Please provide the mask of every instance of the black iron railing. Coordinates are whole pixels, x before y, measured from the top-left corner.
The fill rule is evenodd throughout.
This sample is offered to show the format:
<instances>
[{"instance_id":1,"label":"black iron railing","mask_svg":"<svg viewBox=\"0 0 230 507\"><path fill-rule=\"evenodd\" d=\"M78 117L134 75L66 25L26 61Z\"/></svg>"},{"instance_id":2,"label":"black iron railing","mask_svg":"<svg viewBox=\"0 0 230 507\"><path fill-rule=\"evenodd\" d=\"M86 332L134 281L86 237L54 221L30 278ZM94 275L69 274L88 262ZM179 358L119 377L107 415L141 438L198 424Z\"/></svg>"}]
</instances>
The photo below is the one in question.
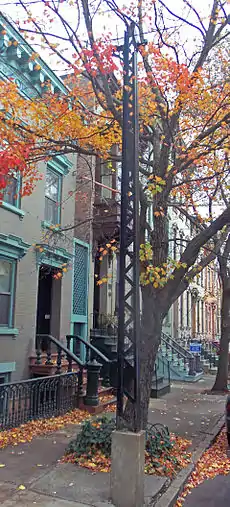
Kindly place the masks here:
<instances>
[{"instance_id":1,"label":"black iron railing","mask_svg":"<svg viewBox=\"0 0 230 507\"><path fill-rule=\"evenodd\" d=\"M154 377L156 388L156 392L161 386L161 379L163 375L164 387L166 387L166 386L170 388L170 381L171 383L170 374L170 364L168 360L167 359L165 363L159 355L157 355L154 367Z\"/></svg>"},{"instance_id":2,"label":"black iron railing","mask_svg":"<svg viewBox=\"0 0 230 507\"><path fill-rule=\"evenodd\" d=\"M180 359L183 363L184 371L187 372L187 366L188 368L188 374L194 377L197 372L197 369L198 365L195 356L190 352L185 350L179 345L178 345L176 341L169 336L164 333L162 333L161 342L165 347L166 351L166 358L168 358L170 354L175 356L177 359L179 365L179 363Z\"/></svg>"},{"instance_id":3,"label":"black iron railing","mask_svg":"<svg viewBox=\"0 0 230 507\"><path fill-rule=\"evenodd\" d=\"M70 348L71 341L82 344L84 352L86 367L96 360L101 368L102 365L101 374L103 381L103 385L107 387L111 385L110 380L110 370L111 360L106 356L99 350L88 341L77 335L66 335L67 347L68 351Z\"/></svg>"},{"instance_id":4,"label":"black iron railing","mask_svg":"<svg viewBox=\"0 0 230 507\"><path fill-rule=\"evenodd\" d=\"M26 380L18 382L13 382L0 385L0 429L2 430L18 426L31 420L46 418L63 414L70 410L78 407L79 397L81 394L81 385L79 385L79 372L71 372L63 374Z\"/></svg>"}]
</instances>

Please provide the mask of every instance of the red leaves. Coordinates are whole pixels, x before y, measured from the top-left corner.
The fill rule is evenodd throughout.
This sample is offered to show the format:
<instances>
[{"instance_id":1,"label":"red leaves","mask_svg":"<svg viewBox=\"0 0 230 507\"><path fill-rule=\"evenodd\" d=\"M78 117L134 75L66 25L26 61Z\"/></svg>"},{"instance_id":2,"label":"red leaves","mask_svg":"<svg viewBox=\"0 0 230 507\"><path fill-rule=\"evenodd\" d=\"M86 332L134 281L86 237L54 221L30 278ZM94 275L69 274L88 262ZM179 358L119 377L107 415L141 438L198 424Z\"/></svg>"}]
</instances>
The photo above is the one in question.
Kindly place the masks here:
<instances>
[{"instance_id":1,"label":"red leaves","mask_svg":"<svg viewBox=\"0 0 230 507\"><path fill-rule=\"evenodd\" d=\"M103 74L109 74L117 70L118 68L114 60L114 56L115 46L111 44L108 38L107 40L98 40L93 44L91 49L84 48L82 51L82 59L84 62L84 66L87 71L92 75L96 75L100 72Z\"/></svg>"},{"instance_id":2,"label":"red leaves","mask_svg":"<svg viewBox=\"0 0 230 507\"><path fill-rule=\"evenodd\" d=\"M35 437L59 430L60 429L69 424L81 424L82 421L90 417L88 412L76 409L62 416L55 417L48 419L42 419L34 421L29 422L18 427L0 432L0 448L4 448L9 445L13 445L15 446L21 443L29 442Z\"/></svg>"},{"instance_id":3,"label":"red leaves","mask_svg":"<svg viewBox=\"0 0 230 507\"><path fill-rule=\"evenodd\" d=\"M32 192L33 188L34 182L38 179L36 171L31 167L27 167L28 161L32 147L31 145L25 145L22 143L15 147L15 145L13 148L9 147L0 151L0 198L2 193L7 186L15 170L23 175L26 173L26 179L24 183L23 191L23 195L28 195Z\"/></svg>"},{"instance_id":4,"label":"red leaves","mask_svg":"<svg viewBox=\"0 0 230 507\"><path fill-rule=\"evenodd\" d=\"M226 451L227 444L226 437L226 430L224 429L220 434L217 439L213 446L208 449L203 455L197 463L195 469L191 475L189 480L185 487L183 492L180 497L177 501L174 507L181 507L183 503L186 496L190 493L193 488L197 486L201 483L206 479L212 479L218 475L225 475L229 474L230 470L230 459L227 458Z\"/></svg>"},{"instance_id":5,"label":"red leaves","mask_svg":"<svg viewBox=\"0 0 230 507\"><path fill-rule=\"evenodd\" d=\"M83 410L76 409L72 411L67 413L62 416L53 417L49 419L42 419L34 421L31 421L16 428L10 429L11 430L0 431L0 449L8 446L9 445L13 445L15 446L22 443L30 442L35 437L47 434L48 433L57 431L70 424L81 424L85 420L91 418L90 414ZM114 405L109 405L103 412L113 412L117 409L115 403Z\"/></svg>"},{"instance_id":6,"label":"red leaves","mask_svg":"<svg viewBox=\"0 0 230 507\"><path fill-rule=\"evenodd\" d=\"M191 455L188 451L188 447L190 446L190 441L183 439L172 434L171 438L174 442L174 447L168 451L163 452L161 456L153 460L147 452L145 454L145 474L165 476L172 478L183 468L187 466L191 459ZM73 454L69 454L63 457L62 462L68 462L75 463L80 466L89 469L93 471L108 472L110 471L111 463L111 458L104 455L101 451L93 449L92 453L90 454L81 455L81 457L77 457Z\"/></svg>"}]
</instances>

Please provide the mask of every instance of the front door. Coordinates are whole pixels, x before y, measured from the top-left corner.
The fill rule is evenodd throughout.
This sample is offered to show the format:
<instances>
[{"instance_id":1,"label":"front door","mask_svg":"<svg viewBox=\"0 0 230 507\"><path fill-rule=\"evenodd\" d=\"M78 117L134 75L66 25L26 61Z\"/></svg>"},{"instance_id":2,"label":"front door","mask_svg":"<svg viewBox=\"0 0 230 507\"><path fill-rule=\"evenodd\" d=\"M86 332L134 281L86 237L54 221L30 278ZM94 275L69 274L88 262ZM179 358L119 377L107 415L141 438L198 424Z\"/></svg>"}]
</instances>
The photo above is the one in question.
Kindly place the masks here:
<instances>
[{"instance_id":1,"label":"front door","mask_svg":"<svg viewBox=\"0 0 230 507\"><path fill-rule=\"evenodd\" d=\"M50 269L46 266L42 265L39 270L38 294L37 309L37 313L36 334L44 334L49 335L51 331L51 323L52 301L52 294L53 276L52 269ZM45 341L42 344L42 349L45 350L46 346Z\"/></svg>"}]
</instances>

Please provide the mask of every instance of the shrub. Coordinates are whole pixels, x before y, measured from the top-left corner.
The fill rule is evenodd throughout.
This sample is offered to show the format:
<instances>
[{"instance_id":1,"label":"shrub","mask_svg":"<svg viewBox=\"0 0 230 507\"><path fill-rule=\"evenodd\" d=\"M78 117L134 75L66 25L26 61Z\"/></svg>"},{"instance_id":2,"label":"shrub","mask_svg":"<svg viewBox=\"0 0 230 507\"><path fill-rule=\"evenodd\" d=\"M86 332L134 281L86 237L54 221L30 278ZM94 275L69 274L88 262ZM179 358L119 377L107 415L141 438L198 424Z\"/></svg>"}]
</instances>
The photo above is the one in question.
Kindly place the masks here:
<instances>
[{"instance_id":1,"label":"shrub","mask_svg":"<svg viewBox=\"0 0 230 507\"><path fill-rule=\"evenodd\" d=\"M83 423L82 428L76 439L71 442L70 443L67 449L67 453L75 453L77 458L83 454L91 455L98 450L101 450L105 456L111 456L111 449L112 433L115 429L116 425L115 423L115 419L111 418L105 415L94 420L87 420Z\"/></svg>"},{"instance_id":2,"label":"shrub","mask_svg":"<svg viewBox=\"0 0 230 507\"><path fill-rule=\"evenodd\" d=\"M160 456L164 452L168 451L173 448L173 443L170 438L170 434L168 428L161 424L156 424L154 425L148 424L146 432L146 450L151 457L152 458L156 458Z\"/></svg>"},{"instance_id":3,"label":"shrub","mask_svg":"<svg viewBox=\"0 0 230 507\"><path fill-rule=\"evenodd\" d=\"M116 426L114 418L105 415L92 420L86 420L83 424L81 430L76 439L71 442L70 443L66 451L68 453L75 454L77 458L84 454L84 455L91 456L99 450L106 456L109 457L111 453L112 432L114 431ZM169 450L173 447L168 428L160 424L148 425L146 432L146 450L151 458L157 458L164 452Z\"/></svg>"}]
</instances>

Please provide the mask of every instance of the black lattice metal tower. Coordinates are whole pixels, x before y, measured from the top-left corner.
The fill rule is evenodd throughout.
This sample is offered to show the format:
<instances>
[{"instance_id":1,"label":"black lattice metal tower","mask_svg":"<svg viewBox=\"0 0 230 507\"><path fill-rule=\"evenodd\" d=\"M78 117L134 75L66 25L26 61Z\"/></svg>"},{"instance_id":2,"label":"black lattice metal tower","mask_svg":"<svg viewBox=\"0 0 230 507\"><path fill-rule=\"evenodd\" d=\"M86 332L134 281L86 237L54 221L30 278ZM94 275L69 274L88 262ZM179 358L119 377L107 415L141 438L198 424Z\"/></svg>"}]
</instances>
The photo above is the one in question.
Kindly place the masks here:
<instances>
[{"instance_id":1,"label":"black lattice metal tower","mask_svg":"<svg viewBox=\"0 0 230 507\"><path fill-rule=\"evenodd\" d=\"M139 353L140 319L139 267L139 166L138 143L139 139L138 118L137 67L137 46L134 33L134 25L130 25L125 34L123 53L124 76L123 87L123 122L122 155L121 196L120 252L119 289L118 336L118 380L117 403L117 429L121 429L124 425L124 395L133 403L135 416L132 431L140 431L140 380Z\"/></svg>"}]
</instances>

